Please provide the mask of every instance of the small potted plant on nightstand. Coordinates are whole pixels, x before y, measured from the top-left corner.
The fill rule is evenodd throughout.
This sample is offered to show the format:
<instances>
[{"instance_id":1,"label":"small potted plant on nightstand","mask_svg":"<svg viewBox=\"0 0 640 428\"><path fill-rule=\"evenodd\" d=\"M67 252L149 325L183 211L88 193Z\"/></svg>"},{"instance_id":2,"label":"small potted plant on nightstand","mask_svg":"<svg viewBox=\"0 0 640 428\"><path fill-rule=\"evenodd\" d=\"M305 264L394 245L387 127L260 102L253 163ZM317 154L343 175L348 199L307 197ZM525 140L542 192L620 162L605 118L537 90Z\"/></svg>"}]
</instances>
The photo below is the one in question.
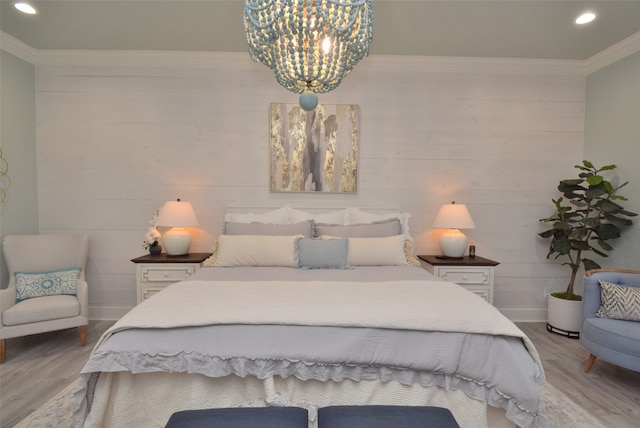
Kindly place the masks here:
<instances>
[{"instance_id":1,"label":"small potted plant on nightstand","mask_svg":"<svg viewBox=\"0 0 640 428\"><path fill-rule=\"evenodd\" d=\"M564 196L552 200L556 211L553 215L539 221L552 224L552 228L538 234L542 237L551 239L547 259L554 254L556 259L562 256L568 260L562 264L569 266L572 273L565 292L552 293L549 297L547 323L547 330L575 338L579 338L582 308L582 296L574 293L574 286L578 271L581 265L587 270L601 268L597 262L585 257L585 253L592 252L603 257L607 257L607 252L614 249L608 241L620 237L622 228L633 224L629 218L638 215L626 210L616 202L627 201L626 197L616 194L628 181L616 186L604 178L601 173L614 170L617 165L608 165L598 169L590 162L585 160L582 165L574 165L580 172L577 179L561 180L557 188Z\"/></svg>"},{"instance_id":2,"label":"small potted plant on nightstand","mask_svg":"<svg viewBox=\"0 0 640 428\"><path fill-rule=\"evenodd\" d=\"M158 214L157 210L150 222L150 226L147 231L144 238L143 243L143 249L147 250L153 255L159 255L162 250L158 240L162 237L156 226L156 222Z\"/></svg>"}]
</instances>

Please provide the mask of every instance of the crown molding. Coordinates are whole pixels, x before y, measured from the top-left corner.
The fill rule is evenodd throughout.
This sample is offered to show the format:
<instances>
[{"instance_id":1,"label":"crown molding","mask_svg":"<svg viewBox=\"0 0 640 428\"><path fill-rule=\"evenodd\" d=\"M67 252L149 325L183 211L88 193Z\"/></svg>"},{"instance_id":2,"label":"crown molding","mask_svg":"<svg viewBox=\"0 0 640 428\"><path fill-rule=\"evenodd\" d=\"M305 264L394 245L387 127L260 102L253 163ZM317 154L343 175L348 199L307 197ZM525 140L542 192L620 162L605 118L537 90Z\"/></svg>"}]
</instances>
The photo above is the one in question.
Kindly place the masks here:
<instances>
[{"instance_id":1,"label":"crown molding","mask_svg":"<svg viewBox=\"0 0 640 428\"><path fill-rule=\"evenodd\" d=\"M230 68L245 67L253 62L247 53L233 52L207 52L185 51L142 51L82 50L40 50L38 54L37 65L86 66L142 66L165 67L194 67L217 68Z\"/></svg>"},{"instance_id":2,"label":"crown molding","mask_svg":"<svg viewBox=\"0 0 640 428\"><path fill-rule=\"evenodd\" d=\"M559 60L508 58L453 57L435 57L372 55L361 61L357 68L363 68L396 70L401 69L416 72L461 73L476 72L498 74L509 73L514 74L543 74L585 76L601 69L621 59L640 51L640 31L620 42L585 60ZM144 51L78 50L38 50L0 30L0 48L34 65L113 66L143 66L228 68L245 67L253 62L247 53L237 52Z\"/></svg>"},{"instance_id":3,"label":"crown molding","mask_svg":"<svg viewBox=\"0 0 640 428\"><path fill-rule=\"evenodd\" d=\"M585 75L584 61L572 60L545 60L531 59L440 57L398 56L373 55L361 61L357 68L395 71L399 69L417 72L463 73L468 72L535 74ZM228 68L246 67L255 64L247 53L235 52L195 52L173 51L95 51L73 50L39 50L37 54L37 65L110 66L142 66Z\"/></svg>"},{"instance_id":4,"label":"crown molding","mask_svg":"<svg viewBox=\"0 0 640 428\"><path fill-rule=\"evenodd\" d=\"M38 51L30 46L8 34L0 30L0 49L5 51L19 58L32 64L36 64L38 53Z\"/></svg>"},{"instance_id":5,"label":"crown molding","mask_svg":"<svg viewBox=\"0 0 640 428\"><path fill-rule=\"evenodd\" d=\"M585 63L586 74L591 74L626 57L635 53L640 52L640 32L639 32L632 35L618 43L602 51L586 60Z\"/></svg>"},{"instance_id":6,"label":"crown molding","mask_svg":"<svg viewBox=\"0 0 640 428\"><path fill-rule=\"evenodd\" d=\"M578 60L552 60L536 59L502 58L460 57L432 57L410 56L376 56L372 55L361 62L357 67L362 68L398 70L399 68L406 71L417 72L462 73L517 74L541 74L585 76L584 61Z\"/></svg>"}]
</instances>

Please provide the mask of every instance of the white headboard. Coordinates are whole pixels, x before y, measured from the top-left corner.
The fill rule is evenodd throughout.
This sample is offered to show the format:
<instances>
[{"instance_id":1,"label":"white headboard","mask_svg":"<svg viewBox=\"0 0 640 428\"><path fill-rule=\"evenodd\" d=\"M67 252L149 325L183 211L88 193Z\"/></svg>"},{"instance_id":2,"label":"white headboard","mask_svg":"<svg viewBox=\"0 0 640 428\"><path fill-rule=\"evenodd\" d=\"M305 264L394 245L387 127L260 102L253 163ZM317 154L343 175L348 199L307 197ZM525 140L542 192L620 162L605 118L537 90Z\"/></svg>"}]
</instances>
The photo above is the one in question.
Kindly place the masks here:
<instances>
[{"instance_id":1,"label":"white headboard","mask_svg":"<svg viewBox=\"0 0 640 428\"><path fill-rule=\"evenodd\" d=\"M311 213L319 213L335 211L353 207L372 214L399 213L400 209L396 207L381 207L333 206L320 206L316 205L294 204L288 203L290 204L270 205L239 205L229 204L226 209L226 213L262 213L274 210L288 205L292 208L307 211Z\"/></svg>"}]
</instances>

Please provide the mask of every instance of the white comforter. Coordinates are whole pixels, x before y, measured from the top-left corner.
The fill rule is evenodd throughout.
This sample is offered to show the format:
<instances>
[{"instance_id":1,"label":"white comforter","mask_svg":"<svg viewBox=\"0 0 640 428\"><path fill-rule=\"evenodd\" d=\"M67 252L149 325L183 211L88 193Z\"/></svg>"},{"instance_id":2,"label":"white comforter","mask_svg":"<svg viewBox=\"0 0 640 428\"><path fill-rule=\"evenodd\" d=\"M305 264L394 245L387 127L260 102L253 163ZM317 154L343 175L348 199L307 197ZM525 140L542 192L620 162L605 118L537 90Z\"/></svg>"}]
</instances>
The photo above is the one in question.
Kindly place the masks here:
<instances>
[{"instance_id":1,"label":"white comforter","mask_svg":"<svg viewBox=\"0 0 640 428\"><path fill-rule=\"evenodd\" d=\"M456 364L473 364L487 367L487 373L499 374L498 378L512 378L509 388L515 396L502 395L499 383L491 386L494 406L504 407L506 398L507 417L513 416L523 426L546 426L546 418L534 415L544 411L536 396L545 377L538 354L527 336L496 309L476 295L450 282L426 280L374 281L359 282L345 281L208 281L192 280L175 284L139 304L103 335L83 371L82 384L76 392L76 397L91 396L92 390L89 379L100 372L129 370L134 373L155 370L136 365L135 361L145 360L144 355L160 355L156 348L152 351L137 346L120 348L122 341L112 345L109 339L121 331L125 334L149 329L159 333L161 328L172 332L174 328L223 325L335 327L383 329L391 334L398 329L416 332L446 332L516 338L524 344L531 358L529 371L513 378L517 364L511 366L512 372L504 372L494 348L481 347L490 352L459 356L452 354L441 362L452 361L454 371ZM379 363L387 367L404 367L408 374L417 373L411 370L431 370L428 365L421 369L411 361L405 366L395 365L396 361L386 360ZM168 356L165 361L174 366L171 371L181 372L177 362L183 357ZM514 379L522 379L522 398L518 398L513 387ZM214 356L222 351L215 349L211 354L209 349L205 355L213 355L216 362L226 367L227 361ZM430 356L426 350L415 358L429 362ZM82 398L80 414L86 410L86 400ZM155 343L171 343L155 337ZM306 355L304 361L313 361L313 355ZM216 343L232 343L236 341L222 340ZM183 355L190 354L194 351L185 349ZM520 408L526 400L528 408ZM522 358L528 355L522 350Z\"/></svg>"},{"instance_id":2,"label":"white comforter","mask_svg":"<svg viewBox=\"0 0 640 428\"><path fill-rule=\"evenodd\" d=\"M479 304L480 298L458 286L442 281L423 281L409 280L368 283L312 281L303 283L271 281L238 282L234 281L212 283L208 281L188 281L172 286L142 302L105 333L97 346L115 332L131 328L166 328L218 324L267 324L380 328L471 333L520 337L543 373L541 362L535 348L526 335L490 304ZM239 295L244 297L237 305L229 305L230 301L237 301Z\"/></svg>"}]
</instances>

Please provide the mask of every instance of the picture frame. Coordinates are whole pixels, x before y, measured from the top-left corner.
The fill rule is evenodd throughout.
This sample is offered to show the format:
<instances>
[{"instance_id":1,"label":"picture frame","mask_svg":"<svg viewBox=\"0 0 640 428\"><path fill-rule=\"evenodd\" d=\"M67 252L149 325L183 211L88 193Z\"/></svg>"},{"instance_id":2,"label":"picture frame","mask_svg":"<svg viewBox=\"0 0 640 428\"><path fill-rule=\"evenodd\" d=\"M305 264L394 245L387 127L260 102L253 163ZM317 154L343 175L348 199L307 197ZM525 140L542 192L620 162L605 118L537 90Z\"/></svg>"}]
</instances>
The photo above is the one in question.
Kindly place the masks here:
<instances>
[{"instance_id":1,"label":"picture frame","mask_svg":"<svg viewBox=\"0 0 640 428\"><path fill-rule=\"evenodd\" d=\"M295 192L357 194L358 180L358 157L360 128L359 117L359 106L349 104L319 105L312 111L305 111L297 104L272 103L270 110L270 192Z\"/></svg>"}]
</instances>

